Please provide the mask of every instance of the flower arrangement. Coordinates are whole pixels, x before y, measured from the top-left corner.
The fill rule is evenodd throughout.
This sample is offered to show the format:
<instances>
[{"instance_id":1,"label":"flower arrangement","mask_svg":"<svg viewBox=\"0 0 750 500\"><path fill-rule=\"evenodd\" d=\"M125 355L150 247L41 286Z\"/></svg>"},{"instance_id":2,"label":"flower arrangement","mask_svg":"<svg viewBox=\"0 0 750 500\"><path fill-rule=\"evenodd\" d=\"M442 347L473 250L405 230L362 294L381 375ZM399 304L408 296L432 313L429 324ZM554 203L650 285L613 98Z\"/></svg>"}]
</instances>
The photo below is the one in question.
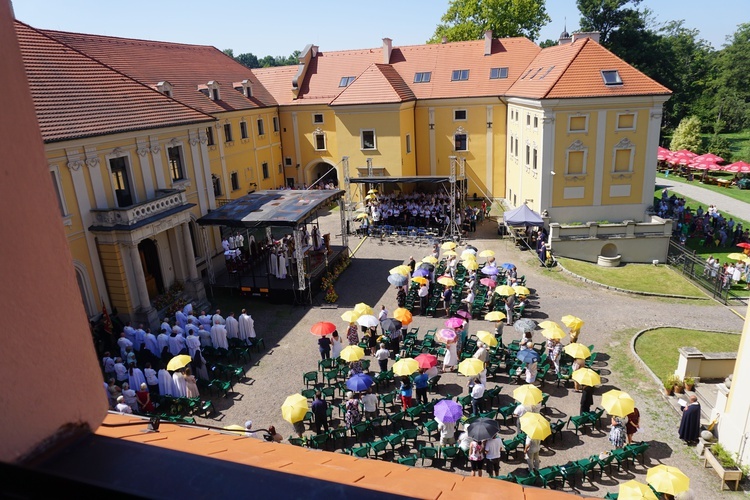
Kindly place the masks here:
<instances>
[{"instance_id":1,"label":"flower arrangement","mask_svg":"<svg viewBox=\"0 0 750 500\"><path fill-rule=\"evenodd\" d=\"M333 268L333 269L325 274L321 280L321 287L325 292L324 300L328 303L335 303L338 299L338 295L335 291L334 287L334 283L336 280L350 264L351 261L349 256L345 255Z\"/></svg>"},{"instance_id":2,"label":"flower arrangement","mask_svg":"<svg viewBox=\"0 0 750 500\"><path fill-rule=\"evenodd\" d=\"M188 303L181 295L183 290L183 285L180 283L176 283L162 294L154 298L152 302L155 309L159 311L168 307L174 309L178 308L181 309Z\"/></svg>"}]
</instances>

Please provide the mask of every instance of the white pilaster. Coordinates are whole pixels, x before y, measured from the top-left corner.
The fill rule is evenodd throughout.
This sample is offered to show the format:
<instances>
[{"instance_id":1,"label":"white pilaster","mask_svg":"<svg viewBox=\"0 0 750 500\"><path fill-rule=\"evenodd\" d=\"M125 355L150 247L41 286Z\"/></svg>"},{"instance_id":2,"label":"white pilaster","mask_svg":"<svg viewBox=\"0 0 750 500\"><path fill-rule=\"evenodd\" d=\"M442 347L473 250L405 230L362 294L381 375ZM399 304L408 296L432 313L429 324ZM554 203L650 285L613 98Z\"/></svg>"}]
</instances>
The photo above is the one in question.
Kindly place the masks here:
<instances>
[{"instance_id":1,"label":"white pilaster","mask_svg":"<svg viewBox=\"0 0 750 500\"><path fill-rule=\"evenodd\" d=\"M181 227L183 239L183 247L185 254L185 261L188 273L188 277L192 280L198 279L198 274L195 262L195 257L188 223L183 223Z\"/></svg>"},{"instance_id":2,"label":"white pilaster","mask_svg":"<svg viewBox=\"0 0 750 500\"><path fill-rule=\"evenodd\" d=\"M151 308L150 300L144 273L137 244L130 244L125 246L127 247L131 262L131 265L134 273L135 283L137 290L140 308L143 310L147 310Z\"/></svg>"},{"instance_id":3,"label":"white pilaster","mask_svg":"<svg viewBox=\"0 0 750 500\"><path fill-rule=\"evenodd\" d=\"M227 170L226 161L224 153L224 142L221 128L217 122L214 132L214 136L216 139L216 143L218 146L220 156L221 174L222 190L224 198L229 198L231 193L231 185L229 181Z\"/></svg>"},{"instance_id":4,"label":"white pilaster","mask_svg":"<svg viewBox=\"0 0 750 500\"><path fill-rule=\"evenodd\" d=\"M193 177L195 180L197 195L198 193L199 209L201 214L206 214L209 208L205 186L205 177L202 164L202 158L199 145L200 145L200 131L197 129L188 131L189 141L193 171Z\"/></svg>"},{"instance_id":5,"label":"white pilaster","mask_svg":"<svg viewBox=\"0 0 750 500\"><path fill-rule=\"evenodd\" d=\"M434 127L435 127L434 112L434 108L428 108L429 139L430 170L430 175L435 176L436 174L436 166L437 162L436 151L436 139Z\"/></svg>"},{"instance_id":6,"label":"white pilaster","mask_svg":"<svg viewBox=\"0 0 750 500\"><path fill-rule=\"evenodd\" d=\"M493 120L493 106L489 104L486 108L486 118L487 122L486 137L486 157L485 161L486 163L485 186L488 193L494 198L495 196L493 192L493 171L494 163L493 159L494 145L493 129L494 125Z\"/></svg>"},{"instance_id":7,"label":"white pilaster","mask_svg":"<svg viewBox=\"0 0 750 500\"><path fill-rule=\"evenodd\" d=\"M594 187L593 206L601 206L602 200L602 194L605 166L606 123L607 110L600 110L597 117L596 148L595 163L593 185Z\"/></svg>"},{"instance_id":8,"label":"white pilaster","mask_svg":"<svg viewBox=\"0 0 750 500\"><path fill-rule=\"evenodd\" d=\"M153 199L155 192L151 165L149 159L149 145L145 138L139 138L136 142L136 149L137 153L136 157L139 164L138 166L142 176L147 199Z\"/></svg>"},{"instance_id":9,"label":"white pilaster","mask_svg":"<svg viewBox=\"0 0 750 500\"><path fill-rule=\"evenodd\" d=\"M541 139L542 147L541 152L542 156L541 163L540 201L539 208L541 212L553 206L553 188L556 178L552 173L553 171L562 178L565 173L564 171L559 172L555 171L554 159L555 155L555 112L548 110L544 110L544 114L542 118L542 135Z\"/></svg>"},{"instance_id":10,"label":"white pilaster","mask_svg":"<svg viewBox=\"0 0 750 500\"><path fill-rule=\"evenodd\" d=\"M646 151L645 153L643 179L642 202L645 206L653 204L653 196L657 163L657 153L662 117L662 103L651 108L649 114Z\"/></svg>"},{"instance_id":11,"label":"white pilaster","mask_svg":"<svg viewBox=\"0 0 750 500\"><path fill-rule=\"evenodd\" d=\"M85 164L87 165L97 208L102 209L108 208L107 200L103 182L102 174L100 168L100 160L96 152L96 148L87 146L84 148L86 157Z\"/></svg>"},{"instance_id":12,"label":"white pilaster","mask_svg":"<svg viewBox=\"0 0 750 500\"><path fill-rule=\"evenodd\" d=\"M166 189L167 186L164 174L164 169L161 156L161 147L159 144L157 136L149 136L150 144L150 150L152 157L152 161L153 163L157 189Z\"/></svg>"},{"instance_id":13,"label":"white pilaster","mask_svg":"<svg viewBox=\"0 0 750 500\"><path fill-rule=\"evenodd\" d=\"M294 143L295 152L296 170L296 182L302 185L303 181L300 177L300 170L299 166L302 162L301 155L298 122L298 117L296 112L292 112L292 123Z\"/></svg>"},{"instance_id":14,"label":"white pilaster","mask_svg":"<svg viewBox=\"0 0 750 500\"><path fill-rule=\"evenodd\" d=\"M207 200L208 198L208 209L216 209L216 204L212 181L211 174L211 166L208 154L208 148L207 144L208 140L205 130L200 130L199 136L200 138L200 149L201 155L200 155L203 167L203 173L205 181ZM204 214L208 212L201 212Z\"/></svg>"}]
</instances>

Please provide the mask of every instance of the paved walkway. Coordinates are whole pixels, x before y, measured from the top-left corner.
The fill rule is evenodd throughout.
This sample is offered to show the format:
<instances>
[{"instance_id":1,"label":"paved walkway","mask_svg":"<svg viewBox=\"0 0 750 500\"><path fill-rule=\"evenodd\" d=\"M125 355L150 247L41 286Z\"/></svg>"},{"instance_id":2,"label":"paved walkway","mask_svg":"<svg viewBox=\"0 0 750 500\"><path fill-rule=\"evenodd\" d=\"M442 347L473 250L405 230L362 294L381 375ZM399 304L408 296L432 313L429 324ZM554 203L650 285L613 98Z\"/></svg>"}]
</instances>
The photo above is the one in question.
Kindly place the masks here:
<instances>
[{"instance_id":1,"label":"paved walkway","mask_svg":"<svg viewBox=\"0 0 750 500\"><path fill-rule=\"evenodd\" d=\"M746 221L750 221L750 204L702 187L700 183L691 184L675 181L669 178L657 178L656 185L662 188L666 187L671 191L681 194L700 202L705 205L704 211L710 203L716 205L720 212L729 214L742 219Z\"/></svg>"}]
</instances>

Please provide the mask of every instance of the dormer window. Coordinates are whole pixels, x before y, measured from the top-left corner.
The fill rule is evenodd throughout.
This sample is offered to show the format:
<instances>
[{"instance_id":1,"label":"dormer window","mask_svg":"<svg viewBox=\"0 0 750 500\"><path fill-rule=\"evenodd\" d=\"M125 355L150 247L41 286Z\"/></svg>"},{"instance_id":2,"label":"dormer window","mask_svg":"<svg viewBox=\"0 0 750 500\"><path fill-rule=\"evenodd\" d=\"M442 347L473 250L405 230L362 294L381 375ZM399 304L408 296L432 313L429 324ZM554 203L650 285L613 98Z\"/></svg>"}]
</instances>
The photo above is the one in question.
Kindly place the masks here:
<instances>
[{"instance_id":1,"label":"dormer window","mask_svg":"<svg viewBox=\"0 0 750 500\"><path fill-rule=\"evenodd\" d=\"M167 81L161 81L156 85L156 89L160 92L169 97L172 97L172 85Z\"/></svg>"},{"instance_id":2,"label":"dormer window","mask_svg":"<svg viewBox=\"0 0 750 500\"><path fill-rule=\"evenodd\" d=\"M451 81L464 81L469 79L469 71L470 70L467 69L463 70L453 70L452 72Z\"/></svg>"},{"instance_id":3,"label":"dormer window","mask_svg":"<svg viewBox=\"0 0 750 500\"><path fill-rule=\"evenodd\" d=\"M208 92L208 96L211 100L216 101L221 100L220 92L219 83L215 81L209 81L206 85Z\"/></svg>"},{"instance_id":4,"label":"dormer window","mask_svg":"<svg viewBox=\"0 0 750 500\"><path fill-rule=\"evenodd\" d=\"M490 79L504 79L508 78L508 67L502 67L500 68L491 68L490 73Z\"/></svg>"},{"instance_id":5,"label":"dormer window","mask_svg":"<svg viewBox=\"0 0 750 500\"><path fill-rule=\"evenodd\" d=\"M601 72L604 84L609 86L614 85L622 85L622 81L618 70L602 70Z\"/></svg>"},{"instance_id":6,"label":"dormer window","mask_svg":"<svg viewBox=\"0 0 750 500\"><path fill-rule=\"evenodd\" d=\"M252 82L246 79L240 82L236 82L233 84L233 88L248 98L252 98Z\"/></svg>"},{"instance_id":7,"label":"dormer window","mask_svg":"<svg viewBox=\"0 0 750 500\"><path fill-rule=\"evenodd\" d=\"M415 75L414 79L414 83L429 83L431 80L431 72L416 72Z\"/></svg>"},{"instance_id":8,"label":"dormer window","mask_svg":"<svg viewBox=\"0 0 750 500\"><path fill-rule=\"evenodd\" d=\"M352 76L346 76L341 78L339 85L339 87L347 87L354 81L356 77Z\"/></svg>"}]
</instances>

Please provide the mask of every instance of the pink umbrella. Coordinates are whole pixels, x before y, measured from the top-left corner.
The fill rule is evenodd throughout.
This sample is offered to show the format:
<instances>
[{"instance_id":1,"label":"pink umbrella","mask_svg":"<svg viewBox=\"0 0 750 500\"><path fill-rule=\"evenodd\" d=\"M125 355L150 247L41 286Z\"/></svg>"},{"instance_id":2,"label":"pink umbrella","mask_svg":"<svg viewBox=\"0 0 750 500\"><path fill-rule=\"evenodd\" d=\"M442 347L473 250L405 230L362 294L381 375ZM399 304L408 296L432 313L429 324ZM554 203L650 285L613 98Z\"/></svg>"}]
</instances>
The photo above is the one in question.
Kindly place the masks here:
<instances>
[{"instance_id":1,"label":"pink umbrella","mask_svg":"<svg viewBox=\"0 0 750 500\"><path fill-rule=\"evenodd\" d=\"M698 170L708 170L709 168L708 164L705 164L701 163L699 164L694 164L690 165L690 168Z\"/></svg>"},{"instance_id":2,"label":"pink umbrella","mask_svg":"<svg viewBox=\"0 0 750 500\"><path fill-rule=\"evenodd\" d=\"M683 150L672 152L667 161L670 163L675 164L685 165L689 164L691 160L697 156L696 154L688 150Z\"/></svg>"},{"instance_id":3,"label":"pink umbrella","mask_svg":"<svg viewBox=\"0 0 750 500\"><path fill-rule=\"evenodd\" d=\"M495 288L496 284L495 280L494 280L490 278L484 278L480 280L480 282L481 284L487 286L491 288Z\"/></svg>"},{"instance_id":4,"label":"pink umbrella","mask_svg":"<svg viewBox=\"0 0 750 500\"><path fill-rule=\"evenodd\" d=\"M456 342L457 336L456 332L450 329L442 329L437 333L436 338L439 342L448 343Z\"/></svg>"},{"instance_id":5,"label":"pink umbrella","mask_svg":"<svg viewBox=\"0 0 750 500\"><path fill-rule=\"evenodd\" d=\"M657 154L657 160L662 161L667 161L672 152L666 148L660 147L658 147Z\"/></svg>"},{"instance_id":6,"label":"pink umbrella","mask_svg":"<svg viewBox=\"0 0 750 500\"><path fill-rule=\"evenodd\" d=\"M711 153L707 153L696 157L693 159L696 161L706 161L710 163L723 163L724 159L716 155Z\"/></svg>"},{"instance_id":7,"label":"pink umbrella","mask_svg":"<svg viewBox=\"0 0 750 500\"><path fill-rule=\"evenodd\" d=\"M470 319L471 318L471 314L467 311L463 310L459 310L456 312L456 316L459 317L466 319Z\"/></svg>"},{"instance_id":8,"label":"pink umbrella","mask_svg":"<svg viewBox=\"0 0 750 500\"><path fill-rule=\"evenodd\" d=\"M459 328L463 326L463 320L459 318L454 317L449 319L445 322L445 326L449 328Z\"/></svg>"},{"instance_id":9,"label":"pink umbrella","mask_svg":"<svg viewBox=\"0 0 750 500\"><path fill-rule=\"evenodd\" d=\"M738 161L722 168L726 171L738 173L750 173L750 164L743 161Z\"/></svg>"}]
</instances>

